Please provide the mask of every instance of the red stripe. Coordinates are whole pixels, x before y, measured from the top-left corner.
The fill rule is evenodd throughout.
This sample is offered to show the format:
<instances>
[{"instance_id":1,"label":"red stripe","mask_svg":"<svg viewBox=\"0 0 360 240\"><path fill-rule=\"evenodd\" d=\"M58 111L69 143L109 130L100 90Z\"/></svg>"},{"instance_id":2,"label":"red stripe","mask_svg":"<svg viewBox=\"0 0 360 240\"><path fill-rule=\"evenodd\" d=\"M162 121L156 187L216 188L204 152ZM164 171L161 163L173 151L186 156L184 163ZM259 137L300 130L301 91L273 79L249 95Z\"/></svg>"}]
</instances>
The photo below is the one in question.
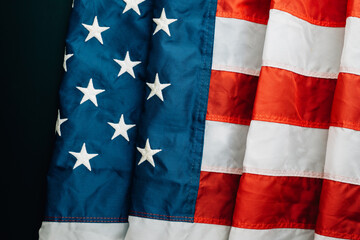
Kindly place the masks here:
<instances>
[{"instance_id":1,"label":"red stripe","mask_svg":"<svg viewBox=\"0 0 360 240\"><path fill-rule=\"evenodd\" d=\"M360 1L358 0L348 0L348 4L347 15L348 17L352 16L350 17L356 17L360 18Z\"/></svg>"},{"instance_id":2,"label":"red stripe","mask_svg":"<svg viewBox=\"0 0 360 240\"><path fill-rule=\"evenodd\" d=\"M321 26L332 27L345 27L346 17L347 4L347 0L283 0L273 0L271 3L271 8L276 9L287 12L291 14L312 24Z\"/></svg>"},{"instance_id":3,"label":"red stripe","mask_svg":"<svg viewBox=\"0 0 360 240\"><path fill-rule=\"evenodd\" d=\"M328 180L324 180L321 196L319 214L316 229L316 233L326 236L338 238L343 238L347 239L360 240L360 186Z\"/></svg>"},{"instance_id":4,"label":"red stripe","mask_svg":"<svg viewBox=\"0 0 360 240\"><path fill-rule=\"evenodd\" d=\"M240 181L239 190L237 194L236 205L233 218L233 226L241 228L261 229L280 228L294 228L313 229L315 226L322 183L321 179L298 177L280 177L259 175L244 173Z\"/></svg>"},{"instance_id":5,"label":"red stripe","mask_svg":"<svg viewBox=\"0 0 360 240\"><path fill-rule=\"evenodd\" d=\"M195 211L194 221L198 223L218 224L231 226L232 214L234 209L235 203L236 194L238 187L240 175L220 173L210 172L206 172L202 171L200 177L200 181L198 195L196 204Z\"/></svg>"},{"instance_id":6,"label":"red stripe","mask_svg":"<svg viewBox=\"0 0 360 240\"><path fill-rule=\"evenodd\" d=\"M360 76L352 74L346 73L340 73L338 79L334 99L333 103L333 107L331 117L331 125L333 126L349 128L356 130L360 130L360 107L359 103L360 99Z\"/></svg>"},{"instance_id":7,"label":"red stripe","mask_svg":"<svg viewBox=\"0 0 360 240\"><path fill-rule=\"evenodd\" d=\"M253 119L257 120L281 123L306 127L321 128L328 128L329 126L331 109L336 82L336 79L330 79L310 77L297 74L286 70L269 67L262 67L255 103L253 115Z\"/></svg>"},{"instance_id":8,"label":"red stripe","mask_svg":"<svg viewBox=\"0 0 360 240\"><path fill-rule=\"evenodd\" d=\"M234 123L248 125L250 124L258 80L258 77L239 73L213 70L211 76L207 111L207 115L206 119L209 120Z\"/></svg>"},{"instance_id":9,"label":"red stripe","mask_svg":"<svg viewBox=\"0 0 360 240\"><path fill-rule=\"evenodd\" d=\"M269 18L270 0L219 0L217 8L217 16L220 17L235 18L249 21L261 24L267 24L268 18Z\"/></svg>"}]
</instances>

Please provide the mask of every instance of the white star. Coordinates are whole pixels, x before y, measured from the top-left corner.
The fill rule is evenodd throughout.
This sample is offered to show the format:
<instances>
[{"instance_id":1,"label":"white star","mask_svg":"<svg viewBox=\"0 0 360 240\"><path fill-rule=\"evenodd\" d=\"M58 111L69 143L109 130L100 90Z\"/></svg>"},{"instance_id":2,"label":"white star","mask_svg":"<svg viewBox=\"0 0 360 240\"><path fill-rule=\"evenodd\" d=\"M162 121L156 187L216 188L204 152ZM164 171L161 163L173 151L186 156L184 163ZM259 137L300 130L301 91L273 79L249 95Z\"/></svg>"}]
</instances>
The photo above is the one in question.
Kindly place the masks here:
<instances>
[{"instance_id":1,"label":"white star","mask_svg":"<svg viewBox=\"0 0 360 240\"><path fill-rule=\"evenodd\" d=\"M103 44L103 42L102 38L101 33L109 29L111 27L101 27L99 26L97 16L95 16L94 20L92 25L88 25L83 23L82 25L90 32L85 40L85 42L86 42L94 37L102 44Z\"/></svg>"},{"instance_id":2,"label":"white star","mask_svg":"<svg viewBox=\"0 0 360 240\"><path fill-rule=\"evenodd\" d=\"M68 120L67 118L61 119L60 116L60 110L58 110L58 114L56 123L55 132L58 133L59 136L61 136L61 130L60 128L61 124Z\"/></svg>"},{"instance_id":3,"label":"white star","mask_svg":"<svg viewBox=\"0 0 360 240\"><path fill-rule=\"evenodd\" d=\"M63 67L66 73L67 71L67 63L66 65L67 60L73 56L75 54L66 54L66 49L65 47L65 51L64 58Z\"/></svg>"},{"instance_id":4,"label":"white star","mask_svg":"<svg viewBox=\"0 0 360 240\"><path fill-rule=\"evenodd\" d=\"M90 159L94 158L95 157L99 155L97 154L91 154L87 153L86 146L84 142L83 144L80 152L73 152L69 151L70 154L74 156L77 160L73 168L74 169L81 165L84 165L90 172L91 170Z\"/></svg>"},{"instance_id":5,"label":"white star","mask_svg":"<svg viewBox=\"0 0 360 240\"><path fill-rule=\"evenodd\" d=\"M94 89L92 79L90 79L90 80L87 87L86 88L80 87L77 86L76 88L80 90L84 95L80 103L81 104L89 100L94 103L94 104L97 108L97 105L98 107L97 100L96 96L101 93L105 91L106 90L100 89Z\"/></svg>"},{"instance_id":6,"label":"white star","mask_svg":"<svg viewBox=\"0 0 360 240\"><path fill-rule=\"evenodd\" d=\"M141 15L140 12L138 5L146 0L123 0L126 4L126 5L123 12L124 13L131 9L132 9L139 15Z\"/></svg>"},{"instance_id":7,"label":"white star","mask_svg":"<svg viewBox=\"0 0 360 240\"><path fill-rule=\"evenodd\" d=\"M169 28L169 25L174 22L178 20L176 19L167 19L164 7L163 9L160 18L153 18L153 20L157 25L155 30L153 34L154 36L158 31L162 30L168 34L170 36L171 36Z\"/></svg>"},{"instance_id":8,"label":"white star","mask_svg":"<svg viewBox=\"0 0 360 240\"><path fill-rule=\"evenodd\" d=\"M154 158L153 160L153 155L157 154L159 152L163 150L159 149L151 149L150 143L149 142L149 138L148 140L147 138L146 143L144 148L141 148L137 147L137 149L142 155L142 156L138 164L139 165L145 161L147 161L154 167L155 167Z\"/></svg>"},{"instance_id":9,"label":"white star","mask_svg":"<svg viewBox=\"0 0 360 240\"><path fill-rule=\"evenodd\" d=\"M135 74L133 68L142 62L140 61L131 61L128 50L126 53L125 59L124 60L120 60L114 59L113 60L121 66L119 74L118 72L118 77L122 75L122 74L126 72L130 74L133 78L135 78Z\"/></svg>"},{"instance_id":10,"label":"white star","mask_svg":"<svg viewBox=\"0 0 360 240\"><path fill-rule=\"evenodd\" d=\"M129 139L127 131L137 125L133 124L127 124L125 123L123 113L120 118L119 123L111 123L109 122L107 123L115 129L115 131L111 139L112 140L116 138L116 137L120 135L124 137L128 142L129 140Z\"/></svg>"},{"instance_id":11,"label":"white star","mask_svg":"<svg viewBox=\"0 0 360 240\"><path fill-rule=\"evenodd\" d=\"M156 95L161 99L159 100L164 101L162 93L162 90L171 85L172 84L161 84L159 80L158 74L157 72L154 83L146 83L151 90L151 91L147 99L148 100L155 95Z\"/></svg>"}]
</instances>

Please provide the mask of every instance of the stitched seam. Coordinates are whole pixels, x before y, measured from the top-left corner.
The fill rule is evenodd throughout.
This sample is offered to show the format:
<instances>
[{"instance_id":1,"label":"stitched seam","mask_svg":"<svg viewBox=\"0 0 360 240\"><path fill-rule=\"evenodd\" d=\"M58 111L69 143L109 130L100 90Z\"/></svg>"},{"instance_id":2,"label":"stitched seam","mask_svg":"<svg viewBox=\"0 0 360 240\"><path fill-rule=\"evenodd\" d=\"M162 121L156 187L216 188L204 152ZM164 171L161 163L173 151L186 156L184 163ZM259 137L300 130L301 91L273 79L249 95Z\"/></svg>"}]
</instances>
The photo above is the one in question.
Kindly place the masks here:
<instances>
[{"instance_id":1,"label":"stitched seam","mask_svg":"<svg viewBox=\"0 0 360 240\"><path fill-rule=\"evenodd\" d=\"M324 173L323 176L324 179L330 180L338 182L351 183L349 184L359 185L360 183L360 179L356 178L343 176L329 173Z\"/></svg>"},{"instance_id":2,"label":"stitched seam","mask_svg":"<svg viewBox=\"0 0 360 240\"><path fill-rule=\"evenodd\" d=\"M128 222L128 218L122 218L102 217L61 217L49 216L45 216L44 219L44 221L55 222L79 222L98 223L124 223Z\"/></svg>"},{"instance_id":3,"label":"stitched seam","mask_svg":"<svg viewBox=\"0 0 360 240\"><path fill-rule=\"evenodd\" d=\"M160 215L154 214L150 214L150 215L147 213L143 214L138 212L131 212L129 213L133 216L144 217L152 219L165 220L169 221L186 222L193 222L193 218L185 219L177 219L172 216ZM151 215L156 215L154 216L149 216ZM181 218L180 216L179 218ZM165 217L162 217L163 216Z\"/></svg>"},{"instance_id":4,"label":"stitched seam","mask_svg":"<svg viewBox=\"0 0 360 240\"><path fill-rule=\"evenodd\" d=\"M268 17L265 19L258 18L254 17L247 16L246 14L238 12L233 12L217 11L216 15L217 17L234 18L241 20L249 21L255 23L265 25L267 25L268 19Z\"/></svg>"},{"instance_id":5,"label":"stitched seam","mask_svg":"<svg viewBox=\"0 0 360 240\"><path fill-rule=\"evenodd\" d=\"M127 216L126 218L124 217L68 217L58 216L60 217L54 216L45 216L45 218L62 218L77 219L127 219Z\"/></svg>"},{"instance_id":6,"label":"stitched seam","mask_svg":"<svg viewBox=\"0 0 360 240\"><path fill-rule=\"evenodd\" d=\"M255 227L260 228L274 228L278 227L285 228L298 228L309 229L313 229L315 228L315 224L297 223L287 222L289 223L269 223L271 224L265 223L257 223L239 222L234 222L233 226L238 227L251 228Z\"/></svg>"},{"instance_id":7,"label":"stitched seam","mask_svg":"<svg viewBox=\"0 0 360 240\"><path fill-rule=\"evenodd\" d=\"M267 67L278 68L280 69L289 71L294 73L297 74L309 77L320 78L324 78L328 79L337 80L338 75L338 71L337 73L333 73L319 72L309 71L303 68L296 67L292 65L282 63L270 60L263 60L262 65L262 67Z\"/></svg>"},{"instance_id":8,"label":"stitched seam","mask_svg":"<svg viewBox=\"0 0 360 240\"><path fill-rule=\"evenodd\" d=\"M192 207L192 215L196 214L196 203L198 199L198 194L200 183L201 166L204 146L205 136L206 117L206 113L209 95L213 57L213 53L215 38L215 27L217 4L217 0L211 0L208 4L204 22L206 26L201 30L204 40L202 46L202 64L198 78L199 84L199 95L196 102L196 113L194 135L192 147L191 151L192 155L192 166L191 170L192 176L190 179L191 186L196 186L194 191L189 192L187 199ZM193 223L193 217L189 218Z\"/></svg>"},{"instance_id":9,"label":"stitched seam","mask_svg":"<svg viewBox=\"0 0 360 240\"><path fill-rule=\"evenodd\" d=\"M253 116L253 120L268 121L272 122L279 123L294 125L304 127L329 129L330 123L325 123L312 121L300 120L291 119L286 117L282 117L273 115L263 114L254 114Z\"/></svg>"},{"instance_id":10,"label":"stitched seam","mask_svg":"<svg viewBox=\"0 0 360 240\"><path fill-rule=\"evenodd\" d=\"M319 172L304 171L288 170L277 170L263 169L251 167L245 167L244 165L243 170L244 173L259 174L269 174L285 176L295 176L306 177L321 178L323 177L323 173Z\"/></svg>"},{"instance_id":11,"label":"stitched seam","mask_svg":"<svg viewBox=\"0 0 360 240\"><path fill-rule=\"evenodd\" d=\"M78 219L78 220L60 219L48 220L45 219L45 221L50 222L76 222L93 223L125 223L129 221L126 220L122 221L118 220L120 221L102 220L82 220Z\"/></svg>"},{"instance_id":12,"label":"stitched seam","mask_svg":"<svg viewBox=\"0 0 360 240\"><path fill-rule=\"evenodd\" d=\"M201 169L202 171L213 172L215 171L216 172L228 174L236 174L241 175L243 173L243 169L241 168L226 168L222 167L206 166L202 166Z\"/></svg>"},{"instance_id":13,"label":"stitched seam","mask_svg":"<svg viewBox=\"0 0 360 240\"><path fill-rule=\"evenodd\" d=\"M355 68L351 67L340 66L340 73L347 73L359 76L360 74L360 70L359 68Z\"/></svg>"},{"instance_id":14,"label":"stitched seam","mask_svg":"<svg viewBox=\"0 0 360 240\"><path fill-rule=\"evenodd\" d=\"M133 216L142 217L148 218L151 219L163 220L167 221L178 222L188 222L192 223L194 221L189 220L185 220L181 219L183 220L176 219L172 219L157 217L153 217L145 215L132 214Z\"/></svg>"},{"instance_id":15,"label":"stitched seam","mask_svg":"<svg viewBox=\"0 0 360 240\"><path fill-rule=\"evenodd\" d=\"M260 70L255 70L253 69L236 66L235 66L220 64L213 63L212 66L212 70L223 71L225 71L239 73L254 76L259 76L260 72Z\"/></svg>"},{"instance_id":16,"label":"stitched seam","mask_svg":"<svg viewBox=\"0 0 360 240\"><path fill-rule=\"evenodd\" d=\"M224 116L213 114L207 114L206 119L207 120L217 121L222 122L233 123L235 124L248 125L246 126L250 125L251 119L246 119L239 117L234 117Z\"/></svg>"},{"instance_id":17,"label":"stitched seam","mask_svg":"<svg viewBox=\"0 0 360 240\"><path fill-rule=\"evenodd\" d=\"M175 218L182 218L193 219L193 217L181 216L177 216L165 215L159 214L149 213L137 211L131 211L131 213L135 213L147 215L151 215L164 217Z\"/></svg>"}]
</instances>

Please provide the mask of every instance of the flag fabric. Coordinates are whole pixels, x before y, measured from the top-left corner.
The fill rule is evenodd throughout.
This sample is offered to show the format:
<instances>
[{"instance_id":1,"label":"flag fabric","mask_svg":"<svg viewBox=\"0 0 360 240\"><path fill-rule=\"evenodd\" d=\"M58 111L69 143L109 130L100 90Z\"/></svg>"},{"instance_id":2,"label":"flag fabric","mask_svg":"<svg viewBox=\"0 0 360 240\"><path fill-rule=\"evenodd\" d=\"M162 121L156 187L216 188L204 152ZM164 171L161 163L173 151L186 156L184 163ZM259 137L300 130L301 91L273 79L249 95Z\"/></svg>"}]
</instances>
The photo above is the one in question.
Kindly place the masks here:
<instances>
[{"instance_id":1,"label":"flag fabric","mask_svg":"<svg viewBox=\"0 0 360 240\"><path fill-rule=\"evenodd\" d=\"M360 239L360 204L359 200L360 194L360 150L359 145L360 137L359 133L360 129L360 114L358 102L360 92L359 88L360 62L360 49L354 45L360 41L359 27L360 29L360 1L355 0L353 1L348 1L348 7L344 43L340 66L340 73L338 77L334 98L327 147L326 158L324 170L324 178L320 201L320 206L316 229L316 239L327 240L335 238L346 239Z\"/></svg>"},{"instance_id":2,"label":"flag fabric","mask_svg":"<svg viewBox=\"0 0 360 240\"><path fill-rule=\"evenodd\" d=\"M244 172L239 186L234 214L230 239L248 239L254 240L267 239L267 236L277 236L273 239L287 239L298 240L313 239L319 205L328 131L333 97L343 44L346 8L346 1L320 1L315 3L311 1L272 1L263 54L261 71L252 118L248 135L244 162L243 166Z\"/></svg>"},{"instance_id":3,"label":"flag fabric","mask_svg":"<svg viewBox=\"0 0 360 240\"><path fill-rule=\"evenodd\" d=\"M357 44L360 40L359 0L191 0L168 1L162 0L75 0L66 43L64 66L65 75L60 90L60 104L55 132L57 136L52 162L48 175L48 193L45 217L39 233L41 240L75 239L98 240L195 240L199 239L220 240L268 240L360 239L360 149L360 106L357 102L359 97L360 51Z\"/></svg>"},{"instance_id":4,"label":"flag fabric","mask_svg":"<svg viewBox=\"0 0 360 240\"><path fill-rule=\"evenodd\" d=\"M148 54L148 45L151 36L152 6L149 1L140 4L140 8L120 1L104 0L102 1L75 1L67 36L64 63L65 74L60 89L60 106L56 128L57 137L51 166L48 175L48 195L44 221L40 230L40 239L122 239L125 235L127 227L130 188L135 156L137 131L145 96L145 76Z\"/></svg>"}]
</instances>

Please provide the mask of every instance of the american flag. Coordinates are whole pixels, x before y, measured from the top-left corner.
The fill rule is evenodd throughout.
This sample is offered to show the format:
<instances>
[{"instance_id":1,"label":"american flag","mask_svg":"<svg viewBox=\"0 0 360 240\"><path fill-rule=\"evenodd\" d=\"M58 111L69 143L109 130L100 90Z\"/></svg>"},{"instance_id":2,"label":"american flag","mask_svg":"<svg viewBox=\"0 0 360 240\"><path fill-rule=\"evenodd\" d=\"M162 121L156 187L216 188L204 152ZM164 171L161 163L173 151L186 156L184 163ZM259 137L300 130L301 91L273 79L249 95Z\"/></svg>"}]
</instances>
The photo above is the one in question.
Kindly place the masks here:
<instances>
[{"instance_id":1,"label":"american flag","mask_svg":"<svg viewBox=\"0 0 360 240\"><path fill-rule=\"evenodd\" d=\"M65 74L60 90L60 103L56 127L57 141L48 175L48 195L45 217L40 232L40 240L86 239L95 240L309 240L360 239L360 106L358 102L360 94L360 0L180 0L176 1L154 0L75 0L67 37L64 61Z\"/></svg>"}]
</instances>

